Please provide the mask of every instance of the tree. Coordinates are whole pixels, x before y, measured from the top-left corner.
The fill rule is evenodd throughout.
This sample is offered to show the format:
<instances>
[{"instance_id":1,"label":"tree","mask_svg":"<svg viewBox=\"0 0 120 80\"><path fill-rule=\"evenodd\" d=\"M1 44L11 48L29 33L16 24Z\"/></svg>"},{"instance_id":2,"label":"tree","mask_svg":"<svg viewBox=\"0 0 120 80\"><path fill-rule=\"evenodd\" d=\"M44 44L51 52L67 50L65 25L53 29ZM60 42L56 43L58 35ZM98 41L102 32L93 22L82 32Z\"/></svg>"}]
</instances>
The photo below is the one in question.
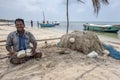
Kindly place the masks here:
<instances>
[{"instance_id":1,"label":"tree","mask_svg":"<svg viewBox=\"0 0 120 80\"><path fill-rule=\"evenodd\" d=\"M69 0L67 0L66 5L66 10L67 22L67 29L66 33L68 33L69 25L69 17L68 10L68 6Z\"/></svg>"},{"instance_id":2,"label":"tree","mask_svg":"<svg viewBox=\"0 0 120 80\"><path fill-rule=\"evenodd\" d=\"M94 11L98 16L98 13L101 7L101 3L106 5L109 4L108 0L92 0L93 5L94 9ZM66 0L66 10L67 22L67 29L66 33L68 33L69 27L69 17L68 6L69 0ZM82 1L84 0L76 0L82 3L86 3Z\"/></svg>"}]
</instances>

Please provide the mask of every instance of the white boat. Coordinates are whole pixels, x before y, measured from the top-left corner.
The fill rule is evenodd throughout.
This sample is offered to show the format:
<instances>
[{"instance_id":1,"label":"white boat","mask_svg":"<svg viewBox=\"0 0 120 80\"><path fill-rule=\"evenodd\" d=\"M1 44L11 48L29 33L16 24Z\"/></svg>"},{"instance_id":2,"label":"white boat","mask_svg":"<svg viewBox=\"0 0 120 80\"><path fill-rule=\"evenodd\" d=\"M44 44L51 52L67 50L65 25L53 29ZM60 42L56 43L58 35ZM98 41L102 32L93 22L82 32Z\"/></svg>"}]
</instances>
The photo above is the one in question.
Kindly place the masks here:
<instances>
[{"instance_id":1,"label":"white boat","mask_svg":"<svg viewBox=\"0 0 120 80\"><path fill-rule=\"evenodd\" d=\"M61 23L57 21L54 21L53 24L58 25Z\"/></svg>"}]
</instances>

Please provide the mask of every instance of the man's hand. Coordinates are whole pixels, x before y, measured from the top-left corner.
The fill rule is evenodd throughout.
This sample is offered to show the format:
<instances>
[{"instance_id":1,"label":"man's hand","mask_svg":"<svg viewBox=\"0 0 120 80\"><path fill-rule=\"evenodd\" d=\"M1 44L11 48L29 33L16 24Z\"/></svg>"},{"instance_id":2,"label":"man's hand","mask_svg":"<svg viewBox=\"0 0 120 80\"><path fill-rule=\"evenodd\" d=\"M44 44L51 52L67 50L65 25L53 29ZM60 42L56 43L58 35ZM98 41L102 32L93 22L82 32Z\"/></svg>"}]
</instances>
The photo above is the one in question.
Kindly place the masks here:
<instances>
[{"instance_id":1,"label":"man's hand","mask_svg":"<svg viewBox=\"0 0 120 80\"><path fill-rule=\"evenodd\" d=\"M36 54L35 53L36 48L32 47L31 50L32 55Z\"/></svg>"},{"instance_id":2,"label":"man's hand","mask_svg":"<svg viewBox=\"0 0 120 80\"><path fill-rule=\"evenodd\" d=\"M9 55L14 55L16 52L12 50L10 50L8 54Z\"/></svg>"}]
</instances>

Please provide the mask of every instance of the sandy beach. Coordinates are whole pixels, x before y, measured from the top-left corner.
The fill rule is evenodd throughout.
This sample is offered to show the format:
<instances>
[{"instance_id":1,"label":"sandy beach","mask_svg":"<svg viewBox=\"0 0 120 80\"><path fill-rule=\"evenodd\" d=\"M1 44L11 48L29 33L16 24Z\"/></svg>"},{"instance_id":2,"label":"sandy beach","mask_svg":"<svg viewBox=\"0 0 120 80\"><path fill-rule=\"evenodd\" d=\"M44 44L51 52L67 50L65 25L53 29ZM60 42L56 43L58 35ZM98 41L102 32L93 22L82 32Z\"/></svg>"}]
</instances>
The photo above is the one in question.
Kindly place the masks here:
<instances>
[{"instance_id":1,"label":"sandy beach","mask_svg":"<svg viewBox=\"0 0 120 80\"><path fill-rule=\"evenodd\" d=\"M86 58L86 55L83 54L79 52L70 50L70 54L58 54L57 51L61 50L61 48L54 46L58 41L59 43L59 39L57 40L53 40L47 41L48 43L48 47L43 47L45 46L44 41L42 41L38 42L38 47L40 48L44 55L42 58L43 59L38 60L34 59L27 62L23 64L19 65L13 65L9 63L7 58L3 59L0 60L0 80L119 80L120 78L120 61L118 60L116 60L108 56L103 59ZM44 39L56 38L61 37L61 36L66 33L60 32L55 32L51 30L43 29L35 29L26 27L25 29L28 31L32 32L37 40ZM98 35L99 38L101 42L112 45L113 46L118 50L120 49L120 41L118 38L114 38L102 35ZM8 34L17 29L13 26L0 26L0 41L6 40ZM4 45L5 45L5 42L0 42L0 57L3 57L7 55L7 52Z\"/></svg>"}]
</instances>

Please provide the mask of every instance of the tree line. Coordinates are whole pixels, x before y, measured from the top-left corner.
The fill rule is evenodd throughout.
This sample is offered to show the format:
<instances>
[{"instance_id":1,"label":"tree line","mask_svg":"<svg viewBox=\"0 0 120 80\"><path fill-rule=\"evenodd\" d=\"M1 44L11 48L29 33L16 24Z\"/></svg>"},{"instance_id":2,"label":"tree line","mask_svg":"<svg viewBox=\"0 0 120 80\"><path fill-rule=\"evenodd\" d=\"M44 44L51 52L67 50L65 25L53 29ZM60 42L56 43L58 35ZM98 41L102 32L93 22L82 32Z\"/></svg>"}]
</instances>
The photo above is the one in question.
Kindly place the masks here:
<instances>
[{"instance_id":1,"label":"tree line","mask_svg":"<svg viewBox=\"0 0 120 80\"><path fill-rule=\"evenodd\" d=\"M4 19L0 19L0 22L14 22L14 20L10 20Z\"/></svg>"}]
</instances>

